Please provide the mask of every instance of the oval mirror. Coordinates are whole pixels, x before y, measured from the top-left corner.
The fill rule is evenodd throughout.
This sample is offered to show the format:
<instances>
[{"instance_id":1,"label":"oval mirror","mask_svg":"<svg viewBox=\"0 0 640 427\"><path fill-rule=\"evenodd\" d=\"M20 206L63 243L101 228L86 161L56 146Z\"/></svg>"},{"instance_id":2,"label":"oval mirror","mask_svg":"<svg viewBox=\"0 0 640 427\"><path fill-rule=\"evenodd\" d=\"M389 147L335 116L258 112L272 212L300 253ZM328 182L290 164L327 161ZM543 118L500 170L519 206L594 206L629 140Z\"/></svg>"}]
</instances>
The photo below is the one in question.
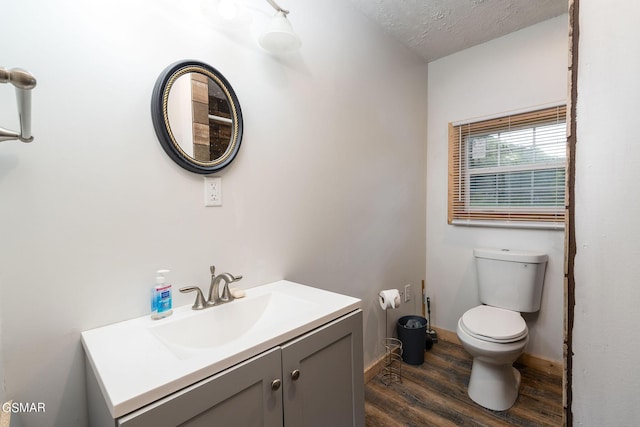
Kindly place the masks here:
<instances>
[{"instance_id":1,"label":"oval mirror","mask_svg":"<svg viewBox=\"0 0 640 427\"><path fill-rule=\"evenodd\" d=\"M218 171L230 164L237 154L241 143L243 126L241 109L236 95L228 81L216 69L202 62L191 60L183 60L175 63L166 68L157 79L152 95L151 110L154 128L161 145L170 158L183 168L192 172L203 174L210 174Z\"/></svg>"}]
</instances>

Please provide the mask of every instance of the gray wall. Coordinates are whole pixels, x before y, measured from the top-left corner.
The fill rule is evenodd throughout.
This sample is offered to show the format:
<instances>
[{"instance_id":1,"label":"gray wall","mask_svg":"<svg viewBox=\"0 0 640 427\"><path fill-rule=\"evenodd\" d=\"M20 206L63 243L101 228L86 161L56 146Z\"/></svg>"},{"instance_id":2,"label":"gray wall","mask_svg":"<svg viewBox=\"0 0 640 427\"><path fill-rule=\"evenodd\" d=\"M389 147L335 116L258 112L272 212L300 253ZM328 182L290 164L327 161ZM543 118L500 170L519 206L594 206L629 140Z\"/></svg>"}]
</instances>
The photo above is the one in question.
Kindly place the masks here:
<instances>
[{"instance_id":1,"label":"gray wall","mask_svg":"<svg viewBox=\"0 0 640 427\"><path fill-rule=\"evenodd\" d=\"M530 339L526 352L561 363L563 359L563 321L564 231L453 226L447 224L448 136L448 123L524 109L565 100L567 96L567 60L568 26L567 15L563 15L449 56L429 64L427 184L427 289L433 301L432 320L435 325L455 332L458 319L468 309L479 304L473 254L473 247L487 247L538 250L549 255L540 312L524 315L530 331Z\"/></svg>"},{"instance_id":2,"label":"gray wall","mask_svg":"<svg viewBox=\"0 0 640 427\"><path fill-rule=\"evenodd\" d=\"M637 392L640 387L640 371L637 366L640 343L637 338L637 325L640 318L640 289L638 285L640 248L638 244L640 204L637 185L640 180L640 146L635 138L640 97L640 57L635 53L640 34L636 18L640 13L640 3L617 0L608 3L580 1L580 19L577 114L577 132L575 198L576 255L575 262L575 324L573 338L573 408L575 426L638 425L640 419Z\"/></svg>"},{"instance_id":3,"label":"gray wall","mask_svg":"<svg viewBox=\"0 0 640 427\"><path fill-rule=\"evenodd\" d=\"M4 362L5 397L24 402L46 402L46 414L22 415L23 423L30 426L84 426L86 422L81 331L148 313L148 296L158 268L172 269L169 280L176 286L209 284L208 266L214 262L220 270L245 275L241 285L246 288L283 278L363 298L366 366L382 354L380 339L385 336L384 314L376 303L378 290L412 284L417 295L425 272L425 163L427 66L338 0L323 2L303 0L292 3L290 19L303 41L301 52L285 58L275 58L258 49L253 37L272 12L266 2L256 0L253 25L240 30L217 28L200 1L131 1L23 0L3 5L3 32L12 36L0 38L3 66L28 68L39 80L33 95L33 143L4 142L0 146L0 232L2 339L0 345ZM245 134L237 161L221 173L225 205L219 209L203 207L203 178L180 169L163 152L155 136L150 119L150 96L156 77L171 62L188 58L203 60L223 72L235 89L244 112ZM12 87L3 84L0 88L0 126L18 128ZM421 310L417 299L390 314L390 325L397 316ZM175 295L176 305L191 304L191 296Z\"/></svg>"}]
</instances>

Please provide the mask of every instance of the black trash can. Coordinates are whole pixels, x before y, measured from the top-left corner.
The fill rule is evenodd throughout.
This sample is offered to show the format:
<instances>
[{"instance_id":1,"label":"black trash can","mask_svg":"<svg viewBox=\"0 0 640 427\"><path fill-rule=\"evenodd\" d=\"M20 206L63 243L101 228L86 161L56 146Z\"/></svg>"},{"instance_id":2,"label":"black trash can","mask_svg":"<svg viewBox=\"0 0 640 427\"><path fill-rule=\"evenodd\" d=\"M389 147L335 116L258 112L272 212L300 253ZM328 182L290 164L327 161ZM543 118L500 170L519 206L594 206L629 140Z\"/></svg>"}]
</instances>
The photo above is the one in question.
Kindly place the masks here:
<instances>
[{"instance_id":1,"label":"black trash can","mask_svg":"<svg viewBox=\"0 0 640 427\"><path fill-rule=\"evenodd\" d=\"M413 365L420 365L424 363L426 333L427 321L424 317L412 315L400 317L397 324L397 330L398 338L402 343L402 358L404 362Z\"/></svg>"}]
</instances>

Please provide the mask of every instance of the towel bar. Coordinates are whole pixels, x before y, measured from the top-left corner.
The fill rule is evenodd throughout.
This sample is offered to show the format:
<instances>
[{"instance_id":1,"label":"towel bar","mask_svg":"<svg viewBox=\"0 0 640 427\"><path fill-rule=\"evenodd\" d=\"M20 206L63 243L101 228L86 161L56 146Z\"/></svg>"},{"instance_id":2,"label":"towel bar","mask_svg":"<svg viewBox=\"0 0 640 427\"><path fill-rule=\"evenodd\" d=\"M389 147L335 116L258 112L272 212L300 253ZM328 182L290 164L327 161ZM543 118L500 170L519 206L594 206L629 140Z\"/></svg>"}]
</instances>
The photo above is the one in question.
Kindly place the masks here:
<instances>
[{"instance_id":1,"label":"towel bar","mask_svg":"<svg viewBox=\"0 0 640 427\"><path fill-rule=\"evenodd\" d=\"M36 80L34 76L26 70L15 68L8 70L4 68L0 67L0 83L10 83L14 85L16 89L16 94L20 124L20 132L11 131L0 127L0 141L12 140L17 139L23 142L30 142L34 140L31 134L31 91L36 85Z\"/></svg>"}]
</instances>

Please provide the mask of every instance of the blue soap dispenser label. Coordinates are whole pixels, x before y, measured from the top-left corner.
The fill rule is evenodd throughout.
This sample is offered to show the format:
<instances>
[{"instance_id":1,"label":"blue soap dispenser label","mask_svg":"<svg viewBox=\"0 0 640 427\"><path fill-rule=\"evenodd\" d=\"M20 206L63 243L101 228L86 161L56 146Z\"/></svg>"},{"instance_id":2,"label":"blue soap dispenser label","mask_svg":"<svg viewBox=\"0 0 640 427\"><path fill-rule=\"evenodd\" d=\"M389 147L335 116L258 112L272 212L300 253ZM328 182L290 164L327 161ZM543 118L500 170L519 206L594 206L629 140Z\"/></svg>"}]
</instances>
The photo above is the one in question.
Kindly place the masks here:
<instances>
[{"instance_id":1,"label":"blue soap dispenser label","mask_svg":"<svg viewBox=\"0 0 640 427\"><path fill-rule=\"evenodd\" d=\"M163 287L156 289L157 295L157 308L158 314L172 309L172 304L171 285L167 285Z\"/></svg>"},{"instance_id":2,"label":"blue soap dispenser label","mask_svg":"<svg viewBox=\"0 0 640 427\"><path fill-rule=\"evenodd\" d=\"M152 290L151 309L151 317L154 319L159 319L168 316L172 314L172 300L171 285L165 282L165 274L169 273L169 270L157 270L156 285Z\"/></svg>"},{"instance_id":3,"label":"blue soap dispenser label","mask_svg":"<svg viewBox=\"0 0 640 427\"><path fill-rule=\"evenodd\" d=\"M157 313L157 299L155 287L154 286L151 290L151 310L152 314Z\"/></svg>"}]
</instances>

